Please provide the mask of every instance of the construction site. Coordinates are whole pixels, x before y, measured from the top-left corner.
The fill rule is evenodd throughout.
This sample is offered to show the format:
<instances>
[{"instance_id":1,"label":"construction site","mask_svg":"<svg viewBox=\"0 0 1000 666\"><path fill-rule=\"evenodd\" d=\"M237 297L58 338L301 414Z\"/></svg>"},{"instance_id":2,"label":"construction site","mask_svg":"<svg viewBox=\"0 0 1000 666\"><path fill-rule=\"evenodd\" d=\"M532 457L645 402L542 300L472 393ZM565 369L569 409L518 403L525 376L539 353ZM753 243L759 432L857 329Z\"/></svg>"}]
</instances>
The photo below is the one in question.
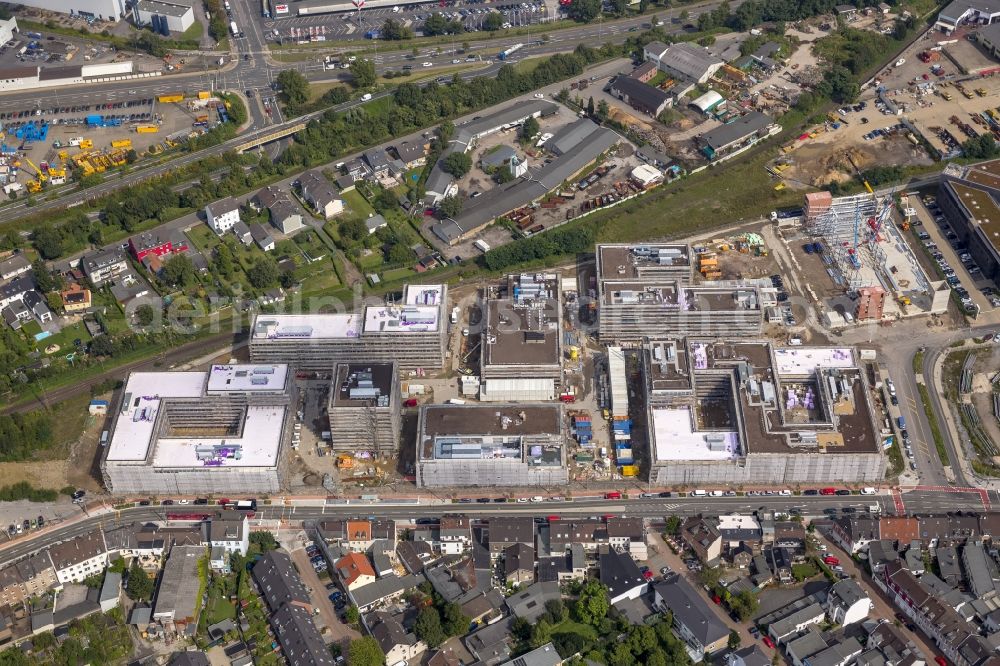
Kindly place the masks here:
<instances>
[{"instance_id":1,"label":"construction site","mask_svg":"<svg viewBox=\"0 0 1000 666\"><path fill-rule=\"evenodd\" d=\"M106 172L151 156L163 154L229 120L229 102L207 91L190 94L180 93L84 107L68 107L3 114L10 118L0 118L0 185L9 197L35 194L51 186L59 186L78 178Z\"/></svg>"}]
</instances>

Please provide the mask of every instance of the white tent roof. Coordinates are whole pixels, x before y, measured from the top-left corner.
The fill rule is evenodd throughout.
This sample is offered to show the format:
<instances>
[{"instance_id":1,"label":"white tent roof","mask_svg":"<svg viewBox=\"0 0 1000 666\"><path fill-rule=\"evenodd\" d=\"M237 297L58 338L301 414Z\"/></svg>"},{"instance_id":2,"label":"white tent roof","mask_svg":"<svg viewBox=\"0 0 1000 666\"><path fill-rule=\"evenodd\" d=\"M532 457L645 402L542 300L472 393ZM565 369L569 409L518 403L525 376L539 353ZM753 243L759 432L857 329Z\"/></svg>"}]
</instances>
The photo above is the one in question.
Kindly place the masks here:
<instances>
[{"instance_id":1,"label":"white tent roof","mask_svg":"<svg viewBox=\"0 0 1000 666\"><path fill-rule=\"evenodd\" d=\"M694 106L704 113L706 113L724 101L724 98L717 92L713 90L710 90L692 102L692 106Z\"/></svg>"}]
</instances>

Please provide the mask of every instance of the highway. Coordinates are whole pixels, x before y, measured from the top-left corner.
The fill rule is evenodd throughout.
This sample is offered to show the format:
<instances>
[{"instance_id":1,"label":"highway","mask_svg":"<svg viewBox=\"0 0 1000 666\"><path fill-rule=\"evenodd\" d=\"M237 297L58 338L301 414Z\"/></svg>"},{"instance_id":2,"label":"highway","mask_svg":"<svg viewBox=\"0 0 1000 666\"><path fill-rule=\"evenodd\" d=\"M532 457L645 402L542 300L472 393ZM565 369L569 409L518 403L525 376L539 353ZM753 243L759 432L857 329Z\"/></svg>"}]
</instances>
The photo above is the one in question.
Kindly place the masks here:
<instances>
[{"instance_id":1,"label":"highway","mask_svg":"<svg viewBox=\"0 0 1000 666\"><path fill-rule=\"evenodd\" d=\"M528 515L542 517L551 515L587 517L611 514L660 520L669 515L688 516L698 514L714 515L737 512L747 513L763 509L778 512L795 509L804 516L817 518L840 514L845 507L857 513L866 512L871 505L878 504L883 513L894 515L897 511L896 499L892 495L853 496L756 496L659 498L616 501L597 497L566 502L483 504L444 504L440 503L402 504L361 502L350 505L335 503L319 506L269 506L260 508L253 523L280 520L284 524L330 518L379 516L401 520L434 517L447 513L459 513L477 518L501 515ZM108 509L50 526L28 538L21 537L0 545L0 566L52 545L83 534L99 526L149 521L165 521L167 513L207 513L217 507L181 506L136 507L117 511ZM944 513L951 511L984 512L984 505L980 494L975 492L955 492L915 489L901 496L907 513L914 514ZM989 493L990 504L997 501L996 492Z\"/></svg>"}]
</instances>

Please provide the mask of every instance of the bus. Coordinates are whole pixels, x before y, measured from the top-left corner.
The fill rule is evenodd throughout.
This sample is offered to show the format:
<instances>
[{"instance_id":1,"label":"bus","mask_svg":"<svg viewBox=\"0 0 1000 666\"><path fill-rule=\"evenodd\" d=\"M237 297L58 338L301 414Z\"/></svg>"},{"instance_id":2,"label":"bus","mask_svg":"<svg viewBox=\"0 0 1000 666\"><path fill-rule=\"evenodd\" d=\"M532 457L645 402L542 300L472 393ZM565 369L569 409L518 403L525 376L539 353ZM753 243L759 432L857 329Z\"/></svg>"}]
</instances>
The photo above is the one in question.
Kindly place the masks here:
<instances>
[{"instance_id":1,"label":"bus","mask_svg":"<svg viewBox=\"0 0 1000 666\"><path fill-rule=\"evenodd\" d=\"M243 35L239 30L237 25L234 21L230 21L230 30L234 38L242 37Z\"/></svg>"}]
</instances>

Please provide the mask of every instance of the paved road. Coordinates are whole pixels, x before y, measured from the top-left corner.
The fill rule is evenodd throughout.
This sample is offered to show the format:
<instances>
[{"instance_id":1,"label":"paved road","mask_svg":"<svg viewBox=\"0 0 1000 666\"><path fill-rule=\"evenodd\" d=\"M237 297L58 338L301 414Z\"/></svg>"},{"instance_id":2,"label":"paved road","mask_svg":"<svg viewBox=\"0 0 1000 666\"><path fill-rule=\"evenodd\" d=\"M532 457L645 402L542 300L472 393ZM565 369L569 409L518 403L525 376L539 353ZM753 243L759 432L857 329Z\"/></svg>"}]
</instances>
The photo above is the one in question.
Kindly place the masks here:
<instances>
[{"instance_id":1,"label":"paved road","mask_svg":"<svg viewBox=\"0 0 1000 666\"><path fill-rule=\"evenodd\" d=\"M596 515L613 514L660 519L669 515L685 516L700 513L719 514L731 512L751 512L763 507L769 510L782 511L797 508L806 516L822 516L825 510L852 508L860 513L877 502L886 513L895 513L895 502L890 495L868 496L851 496L735 497L705 498L656 498L615 502L597 498L589 499L579 498L571 502L534 504L442 504L398 505L361 503L354 505L333 504L325 506L263 506L258 512L258 519L294 522L341 517L362 517L373 515L401 520L420 518L454 512L480 518L499 515ZM0 545L0 563L4 564L60 542L83 534L95 528L121 522L164 521L167 513L198 513L210 511L211 507L183 506L152 506L126 509L119 512L103 512L46 528L29 539L25 537ZM904 495L905 510L913 514L941 513L959 510L981 512L984 508L979 494L915 490ZM991 501L997 502L996 493L990 493Z\"/></svg>"}]
</instances>

